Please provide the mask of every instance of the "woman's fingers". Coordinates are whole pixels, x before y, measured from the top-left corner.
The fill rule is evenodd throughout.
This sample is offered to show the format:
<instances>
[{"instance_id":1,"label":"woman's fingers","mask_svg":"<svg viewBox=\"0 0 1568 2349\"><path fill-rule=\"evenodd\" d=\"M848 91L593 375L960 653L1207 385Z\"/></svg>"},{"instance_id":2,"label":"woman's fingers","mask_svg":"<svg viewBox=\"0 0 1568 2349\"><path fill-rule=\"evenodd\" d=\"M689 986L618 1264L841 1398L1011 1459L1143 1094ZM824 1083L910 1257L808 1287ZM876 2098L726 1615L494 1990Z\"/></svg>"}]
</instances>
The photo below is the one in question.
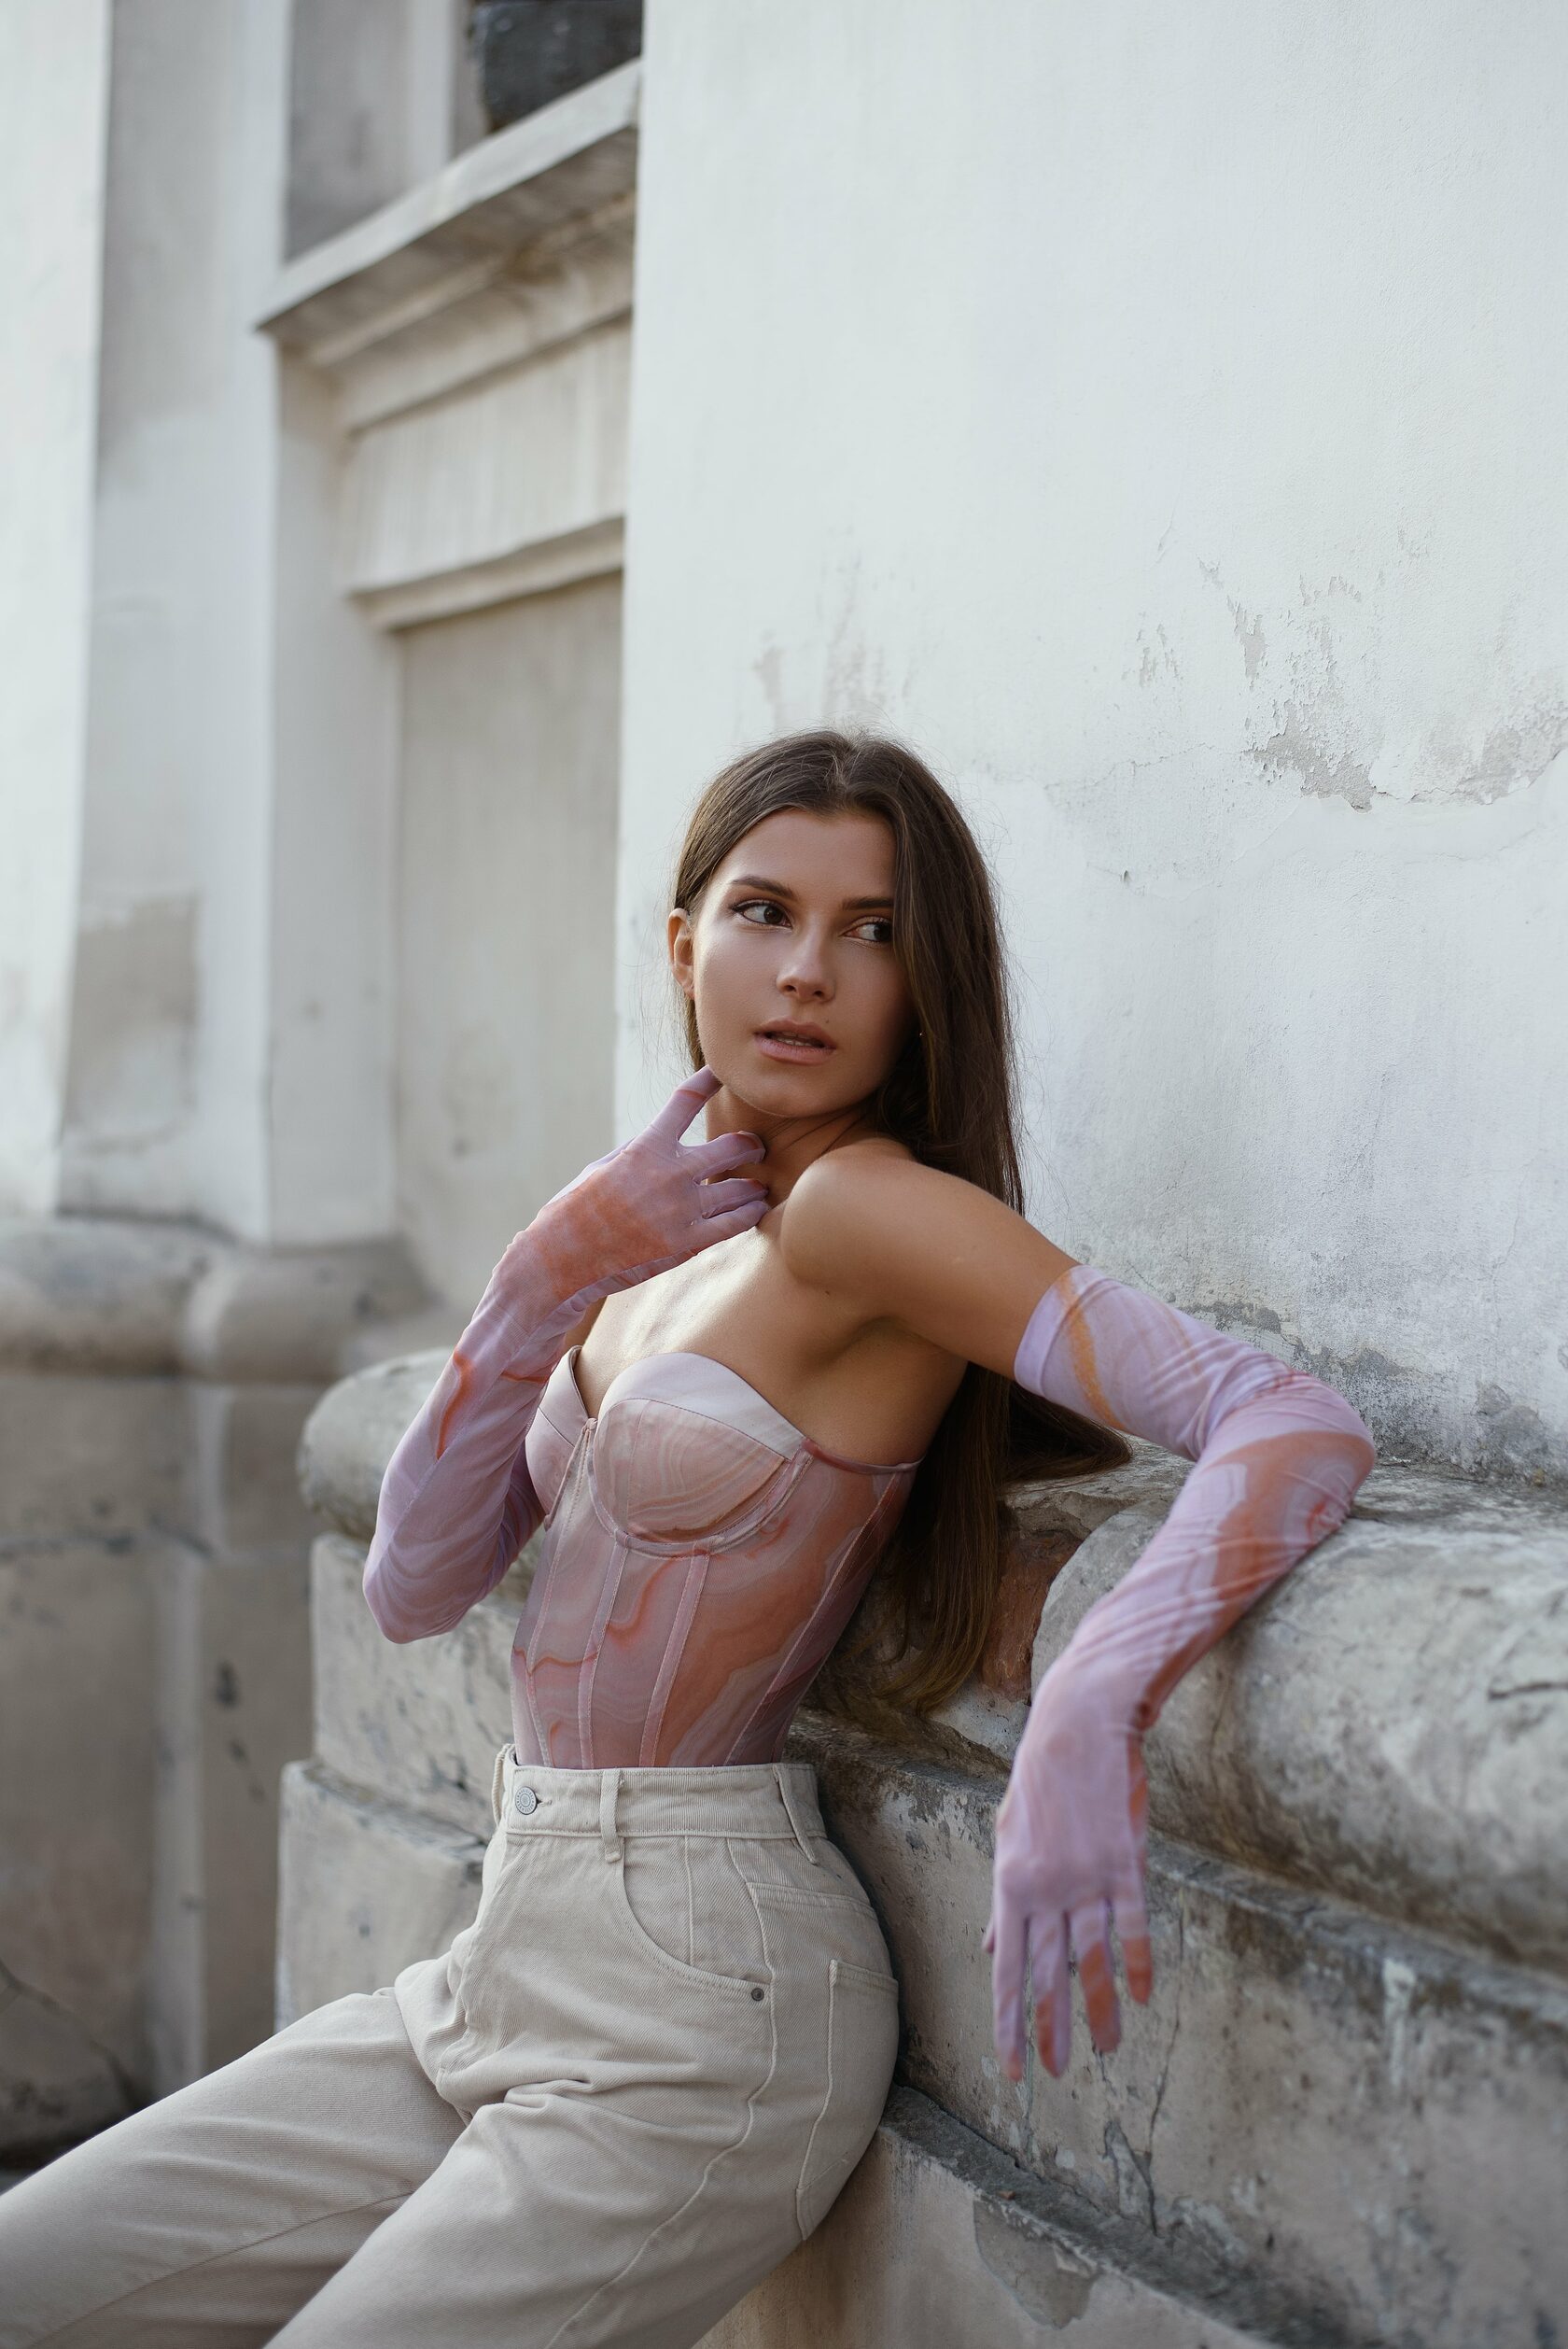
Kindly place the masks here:
<instances>
[{"instance_id":1,"label":"woman's fingers","mask_svg":"<svg viewBox=\"0 0 1568 2349\"><path fill-rule=\"evenodd\" d=\"M765 1207L769 1200L766 1187L753 1180L737 1178L730 1180L716 1180L700 1185L701 1213L707 1219L733 1209L756 1203L760 1200Z\"/></svg>"}]
</instances>

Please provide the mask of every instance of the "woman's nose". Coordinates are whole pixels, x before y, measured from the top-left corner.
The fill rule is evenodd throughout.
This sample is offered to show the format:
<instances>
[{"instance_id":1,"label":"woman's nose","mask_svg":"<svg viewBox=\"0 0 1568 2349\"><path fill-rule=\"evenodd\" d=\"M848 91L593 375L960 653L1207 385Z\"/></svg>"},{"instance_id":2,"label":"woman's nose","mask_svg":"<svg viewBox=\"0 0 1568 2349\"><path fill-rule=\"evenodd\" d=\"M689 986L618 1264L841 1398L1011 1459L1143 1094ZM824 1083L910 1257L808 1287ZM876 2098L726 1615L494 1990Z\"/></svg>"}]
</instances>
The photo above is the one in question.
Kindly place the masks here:
<instances>
[{"instance_id":1,"label":"woman's nose","mask_svg":"<svg viewBox=\"0 0 1568 2349\"><path fill-rule=\"evenodd\" d=\"M812 947L809 942L797 940L778 973L777 983L785 992L826 997L833 992L829 960L819 949Z\"/></svg>"}]
</instances>

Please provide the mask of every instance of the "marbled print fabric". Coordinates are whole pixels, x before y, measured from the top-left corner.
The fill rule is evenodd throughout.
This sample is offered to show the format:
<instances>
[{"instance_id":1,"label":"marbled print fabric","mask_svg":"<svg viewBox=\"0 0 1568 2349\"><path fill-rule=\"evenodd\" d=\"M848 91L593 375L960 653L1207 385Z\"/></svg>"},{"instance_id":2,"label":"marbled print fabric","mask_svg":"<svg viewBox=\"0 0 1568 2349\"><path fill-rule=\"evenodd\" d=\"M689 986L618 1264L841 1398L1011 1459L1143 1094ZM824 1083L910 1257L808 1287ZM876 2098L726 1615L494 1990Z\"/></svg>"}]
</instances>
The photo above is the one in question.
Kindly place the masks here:
<instances>
[{"instance_id":1,"label":"marbled print fabric","mask_svg":"<svg viewBox=\"0 0 1568 2349\"><path fill-rule=\"evenodd\" d=\"M547 1518L543 1548L511 1656L515 1739L520 1757L554 1765L591 1767L747 1764L777 1758L801 1696L839 1636L907 1498L917 1462L874 1465L843 1460L803 1435L734 1370L698 1353L661 1352L635 1359L612 1381L595 1419L581 1401L574 1347L552 1373L527 1438L527 1470Z\"/></svg>"}]
</instances>

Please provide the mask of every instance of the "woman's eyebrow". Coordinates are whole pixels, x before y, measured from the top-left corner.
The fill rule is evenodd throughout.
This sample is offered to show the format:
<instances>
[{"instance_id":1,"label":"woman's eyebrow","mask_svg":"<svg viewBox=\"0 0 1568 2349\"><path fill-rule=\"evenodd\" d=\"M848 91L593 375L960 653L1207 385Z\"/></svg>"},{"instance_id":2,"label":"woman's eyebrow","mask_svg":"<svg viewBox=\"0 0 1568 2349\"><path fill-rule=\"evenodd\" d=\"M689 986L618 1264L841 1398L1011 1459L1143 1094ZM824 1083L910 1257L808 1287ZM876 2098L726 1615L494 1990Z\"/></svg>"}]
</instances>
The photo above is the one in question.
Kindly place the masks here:
<instances>
[{"instance_id":1,"label":"woman's eyebrow","mask_svg":"<svg viewBox=\"0 0 1568 2349\"><path fill-rule=\"evenodd\" d=\"M730 885L761 888L785 899L795 900L796 893L778 880L757 875L747 874L734 877ZM894 900L889 895L847 897L841 902L842 909L864 909L891 908Z\"/></svg>"}]
</instances>

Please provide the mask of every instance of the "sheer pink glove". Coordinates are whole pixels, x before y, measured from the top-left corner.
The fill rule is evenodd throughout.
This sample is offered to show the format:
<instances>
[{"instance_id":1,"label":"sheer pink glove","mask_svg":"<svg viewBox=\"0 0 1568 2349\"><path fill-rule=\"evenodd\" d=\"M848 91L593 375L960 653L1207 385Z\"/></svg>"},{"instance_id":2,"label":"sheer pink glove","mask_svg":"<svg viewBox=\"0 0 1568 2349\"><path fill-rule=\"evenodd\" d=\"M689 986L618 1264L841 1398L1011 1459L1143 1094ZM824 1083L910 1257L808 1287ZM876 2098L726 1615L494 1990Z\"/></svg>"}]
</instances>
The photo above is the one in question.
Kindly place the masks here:
<instances>
[{"instance_id":1,"label":"sheer pink glove","mask_svg":"<svg viewBox=\"0 0 1568 2349\"><path fill-rule=\"evenodd\" d=\"M448 1630L498 1582L541 1517L527 1472L524 1443L545 1382L566 1348L567 1335L594 1300L631 1286L756 1224L768 1208L766 1188L752 1177L724 1178L765 1154L760 1136L737 1132L688 1146L679 1138L721 1081L706 1067L680 1085L644 1132L583 1169L509 1245L430 1396L399 1442L385 1473L363 1582L367 1600L384 1635L399 1643Z\"/></svg>"},{"instance_id":2,"label":"sheer pink glove","mask_svg":"<svg viewBox=\"0 0 1568 2349\"><path fill-rule=\"evenodd\" d=\"M992 1955L995 2038L1004 2070L1015 2080L1023 2074L1025 1980L1032 1976L1040 2059L1058 2076L1069 2061L1072 2023L1068 1955L1075 1959L1094 2047L1107 2052L1120 2042L1108 1924L1115 1923L1131 1996L1145 2002L1152 1985L1143 1882L1147 1792L1141 1743L1176 1681L1269 1586L1344 1519L1375 1456L1361 1417L1329 1386L1086 1266L1073 1266L1040 1298L1018 1347L1013 1376L1027 1389L1125 1432L1155 1441L1197 1463L1164 1524L1117 1587L1096 1601L1037 1689L997 1821L992 1909L985 1944Z\"/></svg>"}]
</instances>

